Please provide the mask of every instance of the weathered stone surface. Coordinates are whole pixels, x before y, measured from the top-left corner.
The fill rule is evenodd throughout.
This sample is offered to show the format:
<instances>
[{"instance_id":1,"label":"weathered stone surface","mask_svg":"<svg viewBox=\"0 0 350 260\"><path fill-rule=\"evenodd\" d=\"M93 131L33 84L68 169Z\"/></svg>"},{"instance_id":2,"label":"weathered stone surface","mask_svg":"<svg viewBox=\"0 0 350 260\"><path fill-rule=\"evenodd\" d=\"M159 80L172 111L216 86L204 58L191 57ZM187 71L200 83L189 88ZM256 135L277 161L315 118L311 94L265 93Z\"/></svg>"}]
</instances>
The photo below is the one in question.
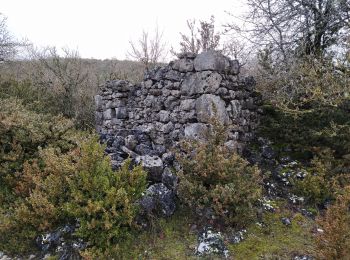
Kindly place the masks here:
<instances>
[{"instance_id":1,"label":"weathered stone surface","mask_svg":"<svg viewBox=\"0 0 350 260\"><path fill-rule=\"evenodd\" d=\"M182 72L190 72L194 70L194 66L193 61L192 59L181 59L174 61L173 65L173 69Z\"/></svg>"},{"instance_id":2,"label":"weathered stone surface","mask_svg":"<svg viewBox=\"0 0 350 260\"><path fill-rule=\"evenodd\" d=\"M232 100L231 103L231 109L233 116L233 118L238 118L240 116L242 109L242 107L241 102L240 102L237 100Z\"/></svg>"},{"instance_id":3,"label":"weathered stone surface","mask_svg":"<svg viewBox=\"0 0 350 260\"><path fill-rule=\"evenodd\" d=\"M95 98L96 110L98 111L102 111L103 109L103 100L102 96L98 95L96 95Z\"/></svg>"},{"instance_id":4,"label":"weathered stone surface","mask_svg":"<svg viewBox=\"0 0 350 260\"><path fill-rule=\"evenodd\" d=\"M220 232L216 232L214 231L210 228L206 228L199 234L198 239L198 246L196 250L196 255L201 256L206 256L215 254L218 255L222 256L226 258L229 256L229 252L226 246L225 245L223 238Z\"/></svg>"},{"instance_id":5,"label":"weathered stone surface","mask_svg":"<svg viewBox=\"0 0 350 260\"><path fill-rule=\"evenodd\" d=\"M130 149L133 150L136 148L137 144L138 144L137 139L134 135L128 135L125 139L125 146Z\"/></svg>"},{"instance_id":6,"label":"weathered stone surface","mask_svg":"<svg viewBox=\"0 0 350 260\"><path fill-rule=\"evenodd\" d=\"M161 181L163 169L163 163L161 159L157 156L154 156L146 155L144 156L137 156L135 160L137 164L141 164L148 173L149 174L149 178L154 181Z\"/></svg>"},{"instance_id":7,"label":"weathered stone surface","mask_svg":"<svg viewBox=\"0 0 350 260\"><path fill-rule=\"evenodd\" d=\"M204 71L209 70L213 71L224 72L229 71L230 67L230 60L219 52L217 51L209 50L211 51L204 52L198 55L197 56L194 60L194 66L196 71Z\"/></svg>"},{"instance_id":8,"label":"weathered stone surface","mask_svg":"<svg viewBox=\"0 0 350 260\"><path fill-rule=\"evenodd\" d=\"M210 94L205 94L201 96L196 100L196 110L198 121L204 123L210 123L210 119L214 118L218 119L221 123L226 124L228 124L230 120L227 114L226 110L225 103L220 97Z\"/></svg>"},{"instance_id":9,"label":"weathered stone surface","mask_svg":"<svg viewBox=\"0 0 350 260\"><path fill-rule=\"evenodd\" d=\"M42 254L53 253L60 259L64 260L67 259L78 259L80 255L79 251L84 249L88 246L83 240L79 239L73 238L73 234L76 228L75 226L70 225L66 225L54 231L46 233L41 235L36 238L36 243L38 247Z\"/></svg>"},{"instance_id":10,"label":"weathered stone surface","mask_svg":"<svg viewBox=\"0 0 350 260\"><path fill-rule=\"evenodd\" d=\"M109 120L113 118L114 118L116 113L115 114L115 109L108 109L103 112L103 117L105 120Z\"/></svg>"},{"instance_id":11,"label":"weathered stone surface","mask_svg":"<svg viewBox=\"0 0 350 260\"><path fill-rule=\"evenodd\" d=\"M210 50L211 51L204 52L198 55L197 56L194 60L194 67L196 71L207 71L207 70L220 72L221 73L233 75L238 75L240 70L240 66L238 61L236 60L231 60L227 57L223 55L219 52L218 51Z\"/></svg>"},{"instance_id":12,"label":"weathered stone surface","mask_svg":"<svg viewBox=\"0 0 350 260\"><path fill-rule=\"evenodd\" d=\"M168 167L166 167L163 172L162 177L162 182L168 189L172 190L176 190L178 181L178 178L175 173L173 173L171 169Z\"/></svg>"},{"instance_id":13,"label":"weathered stone surface","mask_svg":"<svg viewBox=\"0 0 350 260\"><path fill-rule=\"evenodd\" d=\"M181 100L180 106L180 110L186 111L190 111L194 109L195 107L195 99L184 99L186 100Z\"/></svg>"},{"instance_id":14,"label":"weathered stone surface","mask_svg":"<svg viewBox=\"0 0 350 260\"><path fill-rule=\"evenodd\" d=\"M124 119L128 118L128 113L126 107L118 107L120 108L115 108L115 117L118 119Z\"/></svg>"},{"instance_id":15,"label":"weathered stone surface","mask_svg":"<svg viewBox=\"0 0 350 260\"><path fill-rule=\"evenodd\" d=\"M196 140L203 140L205 137L207 133L208 129L207 125L202 123L193 123L185 126L185 131L184 129L185 137L186 138Z\"/></svg>"},{"instance_id":16,"label":"weathered stone surface","mask_svg":"<svg viewBox=\"0 0 350 260\"><path fill-rule=\"evenodd\" d=\"M164 122L165 123L169 122L170 118L170 112L165 110L161 110L159 113L159 118L160 122Z\"/></svg>"},{"instance_id":17,"label":"weathered stone surface","mask_svg":"<svg viewBox=\"0 0 350 260\"><path fill-rule=\"evenodd\" d=\"M222 82L222 77L219 73L215 72L207 71L202 72L193 74L185 79L182 84L181 89L182 94L187 95L193 95L207 93L215 93L215 92L220 86L221 80Z\"/></svg>"},{"instance_id":18,"label":"weathered stone surface","mask_svg":"<svg viewBox=\"0 0 350 260\"><path fill-rule=\"evenodd\" d=\"M156 183L158 184L151 185L146 191L143 197L140 199L139 204L144 214L151 215L158 215L166 217L169 217L175 212L176 206L174 199L176 195L162 183Z\"/></svg>"}]
</instances>

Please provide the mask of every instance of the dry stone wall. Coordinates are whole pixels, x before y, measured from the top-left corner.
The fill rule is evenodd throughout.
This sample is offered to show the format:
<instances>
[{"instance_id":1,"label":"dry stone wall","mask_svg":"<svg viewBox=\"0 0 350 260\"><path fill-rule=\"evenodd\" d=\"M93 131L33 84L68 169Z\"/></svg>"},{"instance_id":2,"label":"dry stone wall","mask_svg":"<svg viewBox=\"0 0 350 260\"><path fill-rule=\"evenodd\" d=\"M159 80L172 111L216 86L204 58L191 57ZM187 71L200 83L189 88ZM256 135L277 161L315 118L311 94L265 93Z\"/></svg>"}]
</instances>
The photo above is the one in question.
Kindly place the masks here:
<instances>
[{"instance_id":1,"label":"dry stone wall","mask_svg":"<svg viewBox=\"0 0 350 260\"><path fill-rule=\"evenodd\" d=\"M242 79L238 76L240 67L238 62L230 59L215 51L209 51L198 55L190 54L185 54L177 60L146 73L144 81L138 84L132 84L123 80L110 81L100 88L99 94L95 97L96 107L96 127L103 140L107 143L107 151L111 156L114 167L118 167L123 160L129 156L141 163L149 170L151 182L161 182L173 189L176 182L168 169L174 158L170 151L179 141L188 138L202 139L210 124L210 120L215 117L226 126L229 133L228 139L226 144L231 148L240 152L248 141L252 138L258 122L258 110L259 96L254 90L255 82L251 77Z\"/></svg>"}]
</instances>

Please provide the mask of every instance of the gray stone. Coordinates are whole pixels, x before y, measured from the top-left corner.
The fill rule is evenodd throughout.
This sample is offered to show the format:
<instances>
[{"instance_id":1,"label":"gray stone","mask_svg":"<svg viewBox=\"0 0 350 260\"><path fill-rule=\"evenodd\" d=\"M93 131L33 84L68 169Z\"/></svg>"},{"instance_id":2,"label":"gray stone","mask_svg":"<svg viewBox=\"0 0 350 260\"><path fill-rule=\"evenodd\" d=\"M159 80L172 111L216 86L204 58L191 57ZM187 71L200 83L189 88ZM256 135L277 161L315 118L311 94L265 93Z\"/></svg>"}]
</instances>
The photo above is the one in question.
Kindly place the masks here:
<instances>
[{"instance_id":1,"label":"gray stone","mask_svg":"<svg viewBox=\"0 0 350 260\"><path fill-rule=\"evenodd\" d=\"M95 121L97 125L101 125L103 122L103 113L101 112L96 111L95 114Z\"/></svg>"},{"instance_id":2,"label":"gray stone","mask_svg":"<svg viewBox=\"0 0 350 260\"><path fill-rule=\"evenodd\" d=\"M134 150L136 148L137 144L138 144L137 139L134 135L128 135L125 139L125 146L131 150Z\"/></svg>"},{"instance_id":3,"label":"gray stone","mask_svg":"<svg viewBox=\"0 0 350 260\"><path fill-rule=\"evenodd\" d=\"M242 111L242 107L241 103L237 100L232 100L231 103L231 107L233 115L234 118L238 118L240 115Z\"/></svg>"},{"instance_id":4,"label":"gray stone","mask_svg":"<svg viewBox=\"0 0 350 260\"><path fill-rule=\"evenodd\" d=\"M241 67L238 61L239 60L230 60L230 67L229 74L234 75L238 75L240 72L240 67Z\"/></svg>"},{"instance_id":5,"label":"gray stone","mask_svg":"<svg viewBox=\"0 0 350 260\"><path fill-rule=\"evenodd\" d=\"M172 81L180 81L181 79L181 73L178 72L173 70L171 70L165 74L165 78Z\"/></svg>"},{"instance_id":6,"label":"gray stone","mask_svg":"<svg viewBox=\"0 0 350 260\"><path fill-rule=\"evenodd\" d=\"M208 123L214 118L218 119L222 124L228 124L229 122L229 118L226 111L225 103L220 97L210 94L205 94L201 96L196 100L196 109L198 121L204 123Z\"/></svg>"},{"instance_id":7,"label":"gray stone","mask_svg":"<svg viewBox=\"0 0 350 260\"><path fill-rule=\"evenodd\" d=\"M214 231L210 228L205 228L200 234L199 232L198 241L198 245L196 251L196 255L201 256L205 256L214 254L222 256L226 258L228 258L229 254L229 252L226 246L225 245L223 238L220 232L216 232Z\"/></svg>"},{"instance_id":8,"label":"gray stone","mask_svg":"<svg viewBox=\"0 0 350 260\"><path fill-rule=\"evenodd\" d=\"M171 122L166 123L168 124L163 125L162 130L163 133L166 134L170 133L174 128L174 124Z\"/></svg>"},{"instance_id":9,"label":"gray stone","mask_svg":"<svg viewBox=\"0 0 350 260\"><path fill-rule=\"evenodd\" d=\"M194 67L196 71L205 71L209 70L211 71L215 71L228 74L235 75L239 74L239 69L240 67L238 61L234 60L231 60L217 51L209 50L211 51L204 52L198 55L197 56L194 60Z\"/></svg>"},{"instance_id":10,"label":"gray stone","mask_svg":"<svg viewBox=\"0 0 350 260\"><path fill-rule=\"evenodd\" d=\"M181 92L182 94L191 96L193 95L207 93L215 93L220 86L221 80L222 82L222 77L219 73L215 72L207 71L203 71L205 72L197 73L193 74L185 79L182 84L181 87Z\"/></svg>"},{"instance_id":11,"label":"gray stone","mask_svg":"<svg viewBox=\"0 0 350 260\"><path fill-rule=\"evenodd\" d=\"M292 223L290 219L285 217L281 219L281 221L284 225L288 226L292 225Z\"/></svg>"},{"instance_id":12,"label":"gray stone","mask_svg":"<svg viewBox=\"0 0 350 260\"><path fill-rule=\"evenodd\" d=\"M174 162L175 158L175 155L173 153L169 152L165 153L162 156L162 160L165 166L169 166L170 165Z\"/></svg>"},{"instance_id":13,"label":"gray stone","mask_svg":"<svg viewBox=\"0 0 350 260\"><path fill-rule=\"evenodd\" d=\"M196 140L204 140L206 136L208 131L208 126L207 128L206 124L200 123L193 123L185 126L185 131L184 129L185 137L186 138Z\"/></svg>"},{"instance_id":14,"label":"gray stone","mask_svg":"<svg viewBox=\"0 0 350 260\"><path fill-rule=\"evenodd\" d=\"M169 122L170 118L170 112L165 110L161 110L158 115L159 115L159 118L160 122L164 122L165 123Z\"/></svg>"},{"instance_id":15,"label":"gray stone","mask_svg":"<svg viewBox=\"0 0 350 260\"><path fill-rule=\"evenodd\" d=\"M157 156L153 156L145 155L143 156L137 156L135 160L137 164L141 164L148 173L149 179L151 179L153 181L161 181L163 169L163 164L162 159Z\"/></svg>"},{"instance_id":16,"label":"gray stone","mask_svg":"<svg viewBox=\"0 0 350 260\"><path fill-rule=\"evenodd\" d=\"M172 66L174 70L177 70L181 72L190 72L194 70L194 66L193 61L192 59L181 59L174 61L173 66Z\"/></svg>"},{"instance_id":17,"label":"gray stone","mask_svg":"<svg viewBox=\"0 0 350 260\"><path fill-rule=\"evenodd\" d=\"M149 95L145 98L144 103L144 105L147 107L152 107L154 104L156 99L155 98L153 95Z\"/></svg>"},{"instance_id":18,"label":"gray stone","mask_svg":"<svg viewBox=\"0 0 350 260\"><path fill-rule=\"evenodd\" d=\"M135 146L135 152L140 155L153 155L153 152L151 147L147 145L143 144L142 144Z\"/></svg>"},{"instance_id":19,"label":"gray stone","mask_svg":"<svg viewBox=\"0 0 350 260\"><path fill-rule=\"evenodd\" d=\"M102 96L98 95L95 96L95 100L96 110L98 111L102 111L103 109L103 100Z\"/></svg>"},{"instance_id":20,"label":"gray stone","mask_svg":"<svg viewBox=\"0 0 350 260\"><path fill-rule=\"evenodd\" d=\"M115 118L116 113L115 110L116 109L108 109L104 111L103 114L103 119L105 120L109 120L113 118Z\"/></svg>"},{"instance_id":21,"label":"gray stone","mask_svg":"<svg viewBox=\"0 0 350 260\"><path fill-rule=\"evenodd\" d=\"M176 190L178 181L178 177L173 173L169 167L166 167L163 172L162 177L162 182L165 186L171 190Z\"/></svg>"},{"instance_id":22,"label":"gray stone","mask_svg":"<svg viewBox=\"0 0 350 260\"><path fill-rule=\"evenodd\" d=\"M138 156L138 154L137 154L125 146L123 146L121 147L121 151L122 151L130 157L133 158L137 158Z\"/></svg>"},{"instance_id":23,"label":"gray stone","mask_svg":"<svg viewBox=\"0 0 350 260\"><path fill-rule=\"evenodd\" d=\"M184 99L186 100L181 100L180 106L180 110L189 111L195 108L195 100L193 99Z\"/></svg>"},{"instance_id":24,"label":"gray stone","mask_svg":"<svg viewBox=\"0 0 350 260\"><path fill-rule=\"evenodd\" d=\"M142 213L148 215L156 215L165 217L169 217L174 214L176 207L175 200L175 194L162 183L156 183L158 184L151 185L145 192L142 198L140 199L139 204L141 208Z\"/></svg>"},{"instance_id":25,"label":"gray stone","mask_svg":"<svg viewBox=\"0 0 350 260\"><path fill-rule=\"evenodd\" d=\"M118 119L124 119L128 118L128 113L126 107L118 107L120 108L115 108L115 117Z\"/></svg>"},{"instance_id":26,"label":"gray stone","mask_svg":"<svg viewBox=\"0 0 350 260\"><path fill-rule=\"evenodd\" d=\"M79 259L79 251L85 249L87 245L83 240L79 239L72 239L75 231L76 227L72 225L66 225L54 231L43 234L37 237L35 241L39 249L43 255L52 252L60 259L64 260L65 259ZM69 241L66 237L70 237Z\"/></svg>"}]
</instances>

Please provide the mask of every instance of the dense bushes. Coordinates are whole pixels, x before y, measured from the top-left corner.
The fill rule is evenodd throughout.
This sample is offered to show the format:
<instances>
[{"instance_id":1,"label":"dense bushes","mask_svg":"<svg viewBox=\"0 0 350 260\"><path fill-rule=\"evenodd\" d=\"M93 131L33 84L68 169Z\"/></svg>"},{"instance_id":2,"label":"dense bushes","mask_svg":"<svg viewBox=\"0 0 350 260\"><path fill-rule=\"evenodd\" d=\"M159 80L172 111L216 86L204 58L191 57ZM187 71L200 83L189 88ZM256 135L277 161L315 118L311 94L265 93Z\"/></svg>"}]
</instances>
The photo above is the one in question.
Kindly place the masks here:
<instances>
[{"instance_id":1,"label":"dense bushes","mask_svg":"<svg viewBox=\"0 0 350 260\"><path fill-rule=\"evenodd\" d=\"M91 142L83 145L82 150L82 156L77 165L77 173L69 179L70 197L67 202L66 207L67 213L73 218L79 219L80 228L77 231L77 235L83 238L100 250L109 250L115 246L122 240L128 238L130 227L134 226L134 221L137 211L137 207L135 203L146 189L146 174L139 165L131 170L131 160L127 160L124 164L121 169L116 172L112 171L110 162L104 155L103 148L95 142Z\"/></svg>"},{"instance_id":2,"label":"dense bushes","mask_svg":"<svg viewBox=\"0 0 350 260\"><path fill-rule=\"evenodd\" d=\"M306 167L306 175L303 179L298 178L294 178L293 183L293 189L295 193L305 198L307 202L316 206L320 206L329 201L334 200L338 191L350 184L350 177L348 173L349 167L347 160L335 158L331 150L327 149L321 151L317 151L317 155L312 159L309 167Z\"/></svg>"},{"instance_id":3,"label":"dense bushes","mask_svg":"<svg viewBox=\"0 0 350 260\"><path fill-rule=\"evenodd\" d=\"M66 119L60 116L54 117L50 115L39 114L31 111L25 108L20 100L12 98L7 99L0 99L0 104L1 108L0 115L0 181L1 188L0 193L0 204L6 203L12 197L9 195L13 194L13 189L16 185L17 175L21 175L25 161L30 162L39 157L40 148L44 148L48 147L60 149L63 153L71 149L76 145L77 133L74 129L72 121Z\"/></svg>"},{"instance_id":4,"label":"dense bushes","mask_svg":"<svg viewBox=\"0 0 350 260\"><path fill-rule=\"evenodd\" d=\"M211 131L208 135L208 142L202 143L197 143L185 142L183 148L189 156L185 158L178 156L182 164L183 169L179 174L180 179L179 188L179 195L181 200L192 208L198 211L208 210L213 210L214 214L217 218L221 219L228 223L239 225L243 225L249 220L253 219L255 215L255 206L261 194L261 187L260 183L261 179L258 168L254 166L249 166L247 162L238 155L229 150L224 144L226 135L225 127L216 123Z\"/></svg>"},{"instance_id":5,"label":"dense bushes","mask_svg":"<svg viewBox=\"0 0 350 260\"><path fill-rule=\"evenodd\" d=\"M0 177L1 189L0 196L0 251L19 253L35 250L34 240L38 235L55 229L68 223L75 224L77 220L80 226L75 235L82 238L95 250L101 251L118 244L119 240L125 238L134 225L133 221L137 211L136 201L146 188L146 174L140 166L133 168L128 160L118 172L112 171L109 157L104 154L104 147L99 144L97 137L75 130L71 121L63 118L40 114L27 110L17 99L0 99L1 108L0 117L1 166Z\"/></svg>"}]
</instances>

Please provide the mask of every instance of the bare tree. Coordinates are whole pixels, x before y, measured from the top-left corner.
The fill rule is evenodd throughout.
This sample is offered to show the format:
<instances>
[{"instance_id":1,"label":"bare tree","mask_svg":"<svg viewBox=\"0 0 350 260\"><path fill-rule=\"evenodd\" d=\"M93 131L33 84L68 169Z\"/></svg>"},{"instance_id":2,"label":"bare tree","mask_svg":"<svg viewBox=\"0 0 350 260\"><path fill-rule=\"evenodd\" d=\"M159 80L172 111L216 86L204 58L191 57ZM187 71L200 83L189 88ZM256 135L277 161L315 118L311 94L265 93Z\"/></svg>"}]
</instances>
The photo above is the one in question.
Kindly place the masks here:
<instances>
[{"instance_id":1,"label":"bare tree","mask_svg":"<svg viewBox=\"0 0 350 260\"><path fill-rule=\"evenodd\" d=\"M180 45L180 54L190 52L188 53L193 53L197 54L202 51L215 50L219 49L220 39L220 33L215 32L215 19L212 15L209 21L199 21L199 26L196 25L197 21L195 19L191 20L187 20L187 26L189 30L189 34L180 33L181 38ZM172 50L173 55L177 55L176 51Z\"/></svg>"},{"instance_id":2,"label":"bare tree","mask_svg":"<svg viewBox=\"0 0 350 260\"><path fill-rule=\"evenodd\" d=\"M323 57L329 49L340 42L344 33L348 33L350 22L350 5L348 0L245 0L250 10L247 14L240 18L244 25L233 23L227 24L228 31L233 31L240 34L256 48L261 49L270 48L276 59L287 61L290 57L308 55L313 55L316 57Z\"/></svg>"},{"instance_id":3,"label":"bare tree","mask_svg":"<svg viewBox=\"0 0 350 260\"><path fill-rule=\"evenodd\" d=\"M7 18L0 13L0 62L1 62L5 61L14 57L17 52L17 48L23 44L16 40L14 38L10 32L8 31L7 24Z\"/></svg>"},{"instance_id":4,"label":"bare tree","mask_svg":"<svg viewBox=\"0 0 350 260\"><path fill-rule=\"evenodd\" d=\"M240 41L230 38L232 39L227 40L223 45L223 51L222 49L223 54L233 59L238 60L239 60L241 64L245 64L248 59L248 56L249 54L245 46Z\"/></svg>"},{"instance_id":5,"label":"bare tree","mask_svg":"<svg viewBox=\"0 0 350 260\"><path fill-rule=\"evenodd\" d=\"M163 40L163 33L159 32L158 25L154 31L154 35L150 36L149 32L143 31L141 36L136 43L132 41L129 41L131 49L128 53L128 56L139 61L144 65L146 70L150 69L156 64L162 61L166 56L166 44Z\"/></svg>"},{"instance_id":6,"label":"bare tree","mask_svg":"<svg viewBox=\"0 0 350 260\"><path fill-rule=\"evenodd\" d=\"M191 20L187 20L187 26L189 30L189 35L184 34L180 32L181 37L180 46L180 53L184 53L188 52L193 53L199 53L201 46L200 41L197 34L196 21L195 19ZM172 50L173 53L177 53L176 52Z\"/></svg>"},{"instance_id":7,"label":"bare tree","mask_svg":"<svg viewBox=\"0 0 350 260\"><path fill-rule=\"evenodd\" d=\"M220 38L220 34L215 32L215 19L212 15L209 21L200 21L200 27L198 31L200 35L200 42L201 48L203 51L214 50L218 48L219 46Z\"/></svg>"},{"instance_id":8,"label":"bare tree","mask_svg":"<svg viewBox=\"0 0 350 260\"><path fill-rule=\"evenodd\" d=\"M36 86L46 90L56 97L54 101L57 110L56 113L61 113L66 117L77 119L82 126L80 127L85 127L93 121L90 117L93 117L93 105L92 98L96 91L95 81L91 81L89 77L89 68L88 64L83 64L84 60L80 58L78 51L67 49L63 49L59 52L55 47L47 47L41 50L32 50L31 53L32 57L33 75L31 75L33 82Z\"/></svg>"}]
</instances>

